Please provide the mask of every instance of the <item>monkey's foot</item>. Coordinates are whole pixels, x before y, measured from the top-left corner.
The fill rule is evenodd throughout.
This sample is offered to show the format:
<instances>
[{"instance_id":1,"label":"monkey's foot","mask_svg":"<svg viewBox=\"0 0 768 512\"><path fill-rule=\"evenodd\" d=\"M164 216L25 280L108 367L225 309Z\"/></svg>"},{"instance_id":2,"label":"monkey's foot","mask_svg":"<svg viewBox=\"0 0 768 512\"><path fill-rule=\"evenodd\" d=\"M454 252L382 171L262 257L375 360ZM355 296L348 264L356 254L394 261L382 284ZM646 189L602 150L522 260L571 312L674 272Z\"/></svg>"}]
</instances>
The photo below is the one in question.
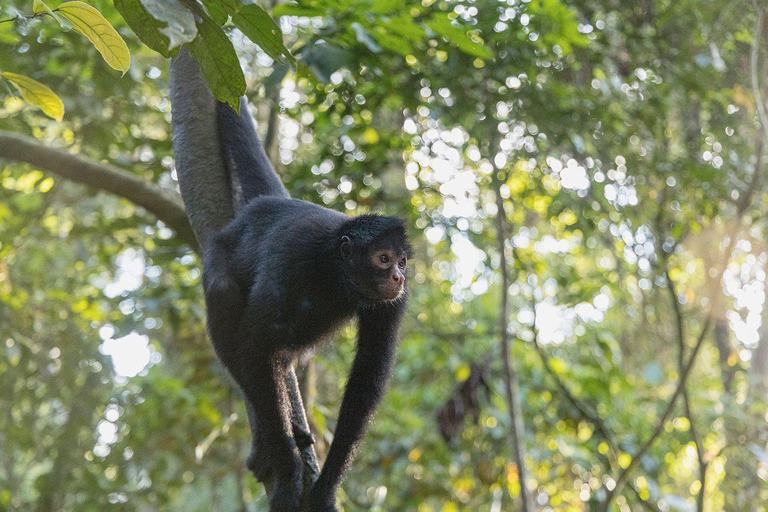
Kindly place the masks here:
<instances>
[{"instance_id":1,"label":"monkey's foot","mask_svg":"<svg viewBox=\"0 0 768 512\"><path fill-rule=\"evenodd\" d=\"M294 420L292 423L293 436L295 440L297 446L300 450L308 447L315 443L315 440L312 434L308 429L304 429L301 425Z\"/></svg>"}]
</instances>

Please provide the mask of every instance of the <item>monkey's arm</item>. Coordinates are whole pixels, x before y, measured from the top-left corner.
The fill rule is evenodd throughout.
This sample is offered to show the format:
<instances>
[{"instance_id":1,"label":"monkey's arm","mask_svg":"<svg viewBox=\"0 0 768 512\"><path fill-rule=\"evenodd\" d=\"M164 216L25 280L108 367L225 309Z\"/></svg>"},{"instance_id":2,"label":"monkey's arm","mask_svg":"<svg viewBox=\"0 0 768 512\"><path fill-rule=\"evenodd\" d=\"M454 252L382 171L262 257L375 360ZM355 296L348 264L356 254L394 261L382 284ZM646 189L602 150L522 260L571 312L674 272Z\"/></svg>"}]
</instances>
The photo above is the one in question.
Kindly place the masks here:
<instances>
[{"instance_id":1,"label":"monkey's arm","mask_svg":"<svg viewBox=\"0 0 768 512\"><path fill-rule=\"evenodd\" d=\"M320 475L310 494L310 511L335 511L335 494L375 411L385 392L394 362L399 327L405 308L405 300L396 303L383 305L359 312L358 346L339 413L335 435L327 458Z\"/></svg>"}]
</instances>

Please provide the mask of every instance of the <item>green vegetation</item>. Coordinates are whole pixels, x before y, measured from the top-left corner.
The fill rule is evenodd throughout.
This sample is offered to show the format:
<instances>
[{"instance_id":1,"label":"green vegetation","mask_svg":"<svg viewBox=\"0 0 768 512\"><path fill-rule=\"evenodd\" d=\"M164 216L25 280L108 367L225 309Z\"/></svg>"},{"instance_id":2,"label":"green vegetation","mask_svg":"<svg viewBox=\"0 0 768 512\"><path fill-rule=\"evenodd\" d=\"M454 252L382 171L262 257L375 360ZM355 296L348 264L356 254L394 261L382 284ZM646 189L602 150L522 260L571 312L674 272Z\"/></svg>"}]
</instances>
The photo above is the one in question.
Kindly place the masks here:
<instances>
[{"instance_id":1,"label":"green vegetation","mask_svg":"<svg viewBox=\"0 0 768 512\"><path fill-rule=\"evenodd\" d=\"M198 60L216 97L232 104L243 92L251 99L265 145L292 195L350 213L381 211L407 218L415 248L410 278L412 297L393 383L343 488L344 510L493 511L522 509L523 482L534 510L765 510L768 502L768 345L766 283L768 105L767 8L762 2L715 1L481 0L304 0L274 5L237 0L92 0L81 2L5 0L0 8L0 411L0 510L75 511L125 510L232 511L266 509L263 489L242 467L251 439L240 396L214 357L206 333L198 254L178 194L171 146L168 59L184 44ZM353 329L347 329L299 371L321 460L335 425L336 409L352 353ZM506 342L510 372L501 355Z\"/></svg>"}]
</instances>

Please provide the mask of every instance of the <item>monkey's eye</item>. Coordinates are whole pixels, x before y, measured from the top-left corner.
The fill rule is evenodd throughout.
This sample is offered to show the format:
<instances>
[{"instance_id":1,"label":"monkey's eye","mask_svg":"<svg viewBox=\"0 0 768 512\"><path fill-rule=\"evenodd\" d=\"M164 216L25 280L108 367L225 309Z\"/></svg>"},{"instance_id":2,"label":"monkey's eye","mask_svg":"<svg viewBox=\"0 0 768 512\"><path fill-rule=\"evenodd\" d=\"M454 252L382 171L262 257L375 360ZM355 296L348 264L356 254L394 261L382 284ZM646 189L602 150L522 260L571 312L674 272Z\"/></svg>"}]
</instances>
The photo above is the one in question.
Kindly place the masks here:
<instances>
[{"instance_id":1,"label":"monkey's eye","mask_svg":"<svg viewBox=\"0 0 768 512\"><path fill-rule=\"evenodd\" d=\"M384 264L386 264L390 262L389 257L385 254L381 254L379 257L379 261Z\"/></svg>"},{"instance_id":2,"label":"monkey's eye","mask_svg":"<svg viewBox=\"0 0 768 512\"><path fill-rule=\"evenodd\" d=\"M405 268L407 263L406 258L404 258L399 262L399 266L404 269Z\"/></svg>"}]
</instances>

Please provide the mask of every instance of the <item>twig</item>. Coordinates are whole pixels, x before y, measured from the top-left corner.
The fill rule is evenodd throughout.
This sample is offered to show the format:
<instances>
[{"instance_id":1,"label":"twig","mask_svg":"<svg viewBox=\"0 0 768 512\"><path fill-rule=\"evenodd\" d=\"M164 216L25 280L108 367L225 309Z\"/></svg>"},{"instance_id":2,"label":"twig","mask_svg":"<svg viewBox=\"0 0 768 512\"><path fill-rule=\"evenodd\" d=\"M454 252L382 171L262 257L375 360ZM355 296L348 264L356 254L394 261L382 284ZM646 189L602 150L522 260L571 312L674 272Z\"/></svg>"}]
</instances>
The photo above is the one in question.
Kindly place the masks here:
<instances>
[{"instance_id":1,"label":"twig","mask_svg":"<svg viewBox=\"0 0 768 512\"><path fill-rule=\"evenodd\" d=\"M599 512L607 512L614 495L619 492L643 456L647 453L664 429L664 426L670 415L673 409L677 399L682 393L685 387L685 384L701 348L712 319L712 312L706 318L705 322L688 362L681 373L678 385L673 394L664 412L652 434L637 452L628 466L619 476L613 489L599 508Z\"/></svg>"},{"instance_id":2,"label":"twig","mask_svg":"<svg viewBox=\"0 0 768 512\"><path fill-rule=\"evenodd\" d=\"M533 504L526 482L527 471L525 467L524 425L520 403L517 395L518 383L516 375L509 358L508 308L509 280L506 258L506 228L506 217L503 199L501 195L501 181L498 175L500 170L496 169L493 175L493 180L496 187L496 196L498 210L496 215L498 248L500 253L500 271L502 275L502 284L501 303L499 312L500 340L500 346L504 372L504 377L510 420L510 442L517 467L520 485L521 511L525 512L534 511Z\"/></svg>"},{"instance_id":3,"label":"twig","mask_svg":"<svg viewBox=\"0 0 768 512\"><path fill-rule=\"evenodd\" d=\"M618 468L618 462L615 454L619 452L619 449L610 430L596 411L574 395L570 389L555 371L552 367L549 359L539 341L539 333L535 323L535 304L533 304L534 318L532 329L534 346L546 371L555 382L557 386L566 398L577 410L584 419L594 424L597 430L605 440L608 445L611 456L607 457L608 465L612 468ZM639 490L635 487L633 482L629 482L630 487L641 504L648 510L658 510L658 508L654 508L650 502L641 496Z\"/></svg>"},{"instance_id":4,"label":"twig","mask_svg":"<svg viewBox=\"0 0 768 512\"><path fill-rule=\"evenodd\" d=\"M754 39L752 45L750 59L750 67L751 83L756 102L756 104L765 143L768 143L768 115L765 108L760 91L758 74L757 67L758 69L759 46L758 42L762 35L762 30L764 10L758 8Z\"/></svg>"},{"instance_id":5,"label":"twig","mask_svg":"<svg viewBox=\"0 0 768 512\"><path fill-rule=\"evenodd\" d=\"M12 22L16 21L20 19L30 20L38 18L45 16L51 15L48 11L42 11L44 12L39 12L32 15L24 15L18 14L13 17L0 20L0 24L5 23ZM51 12L56 12L60 9L56 8L51 10Z\"/></svg>"},{"instance_id":6,"label":"twig","mask_svg":"<svg viewBox=\"0 0 768 512\"><path fill-rule=\"evenodd\" d=\"M691 437L696 447L699 470L700 487L696 497L697 508L697 512L703 512L704 507L707 464L704 458L703 447L698 434L688 392L687 385L683 384L682 391L684 408L685 414L689 422ZM678 356L678 371L682 374L684 369L685 347L685 338L683 316L678 299L677 291L668 271L666 273L667 286L672 302L677 332Z\"/></svg>"}]
</instances>

